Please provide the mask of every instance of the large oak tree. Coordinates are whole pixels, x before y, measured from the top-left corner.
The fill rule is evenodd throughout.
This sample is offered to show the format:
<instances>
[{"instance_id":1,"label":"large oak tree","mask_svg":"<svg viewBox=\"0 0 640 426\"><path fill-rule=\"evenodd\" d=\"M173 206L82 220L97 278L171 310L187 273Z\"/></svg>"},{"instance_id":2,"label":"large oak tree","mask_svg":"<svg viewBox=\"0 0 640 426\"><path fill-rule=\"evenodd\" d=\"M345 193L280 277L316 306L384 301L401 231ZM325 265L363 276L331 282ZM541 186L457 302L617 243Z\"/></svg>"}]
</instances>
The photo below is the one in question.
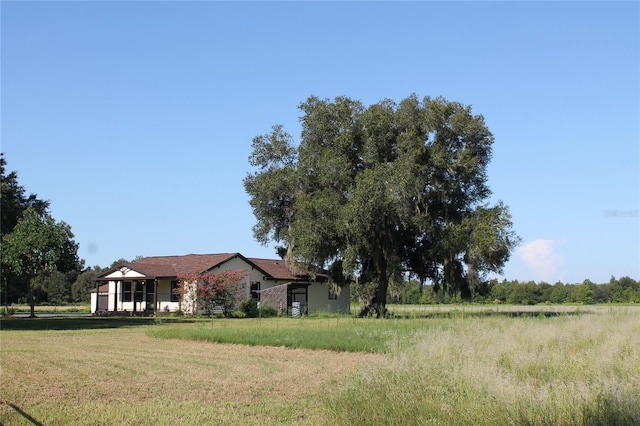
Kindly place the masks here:
<instances>
[{"instance_id":1,"label":"large oak tree","mask_svg":"<svg viewBox=\"0 0 640 426\"><path fill-rule=\"evenodd\" d=\"M434 288L461 294L464 299L472 298L475 287L491 272L499 273L519 240L513 231L508 208L501 202L489 206L490 189L487 184L487 166L490 160L493 137L481 116L472 114L470 107L440 98L419 98L413 95L398 103L387 100L365 107L358 101L344 97L326 101L312 96L300 105L302 130L298 145L282 126L274 126L270 133L254 138L250 164L258 169L245 178L244 185L257 220L253 235L262 243L277 242L281 253L293 264L318 269L340 264L345 275L376 284L376 293L363 313L379 315L384 313L390 277L410 275L434 284Z\"/></svg>"}]
</instances>

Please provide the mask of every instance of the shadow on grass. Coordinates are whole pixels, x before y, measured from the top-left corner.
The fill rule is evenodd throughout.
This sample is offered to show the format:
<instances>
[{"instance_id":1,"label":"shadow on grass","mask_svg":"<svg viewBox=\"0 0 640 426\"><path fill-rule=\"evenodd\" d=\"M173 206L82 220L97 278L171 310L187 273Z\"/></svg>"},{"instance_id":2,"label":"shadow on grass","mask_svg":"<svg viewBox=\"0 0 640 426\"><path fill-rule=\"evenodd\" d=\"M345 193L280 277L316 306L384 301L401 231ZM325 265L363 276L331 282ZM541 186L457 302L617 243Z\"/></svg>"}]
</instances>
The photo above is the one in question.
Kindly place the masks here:
<instances>
[{"instance_id":1,"label":"shadow on grass","mask_svg":"<svg viewBox=\"0 0 640 426\"><path fill-rule=\"evenodd\" d=\"M33 425L40 426L44 425L43 424L25 412L17 406L14 404L5 402L1 402L3 403L14 410L15 411L21 416L29 423Z\"/></svg>"},{"instance_id":2,"label":"shadow on grass","mask_svg":"<svg viewBox=\"0 0 640 426\"><path fill-rule=\"evenodd\" d=\"M0 320L0 329L5 330L71 330L94 329L108 329L152 325L158 323L157 319L150 317L88 317L72 318L68 317L56 318L39 318L4 318ZM162 318L161 322L165 323L178 322L191 322L188 320L182 319Z\"/></svg>"},{"instance_id":3,"label":"shadow on grass","mask_svg":"<svg viewBox=\"0 0 640 426\"><path fill-rule=\"evenodd\" d=\"M497 317L522 318L547 318L554 317L577 316L591 313L584 311L568 311L564 312L548 311L541 310L537 311L475 311L469 312L455 310L444 312L423 312L395 313L391 312L389 315L390 318L422 318L426 319L447 318L474 318Z\"/></svg>"}]
</instances>

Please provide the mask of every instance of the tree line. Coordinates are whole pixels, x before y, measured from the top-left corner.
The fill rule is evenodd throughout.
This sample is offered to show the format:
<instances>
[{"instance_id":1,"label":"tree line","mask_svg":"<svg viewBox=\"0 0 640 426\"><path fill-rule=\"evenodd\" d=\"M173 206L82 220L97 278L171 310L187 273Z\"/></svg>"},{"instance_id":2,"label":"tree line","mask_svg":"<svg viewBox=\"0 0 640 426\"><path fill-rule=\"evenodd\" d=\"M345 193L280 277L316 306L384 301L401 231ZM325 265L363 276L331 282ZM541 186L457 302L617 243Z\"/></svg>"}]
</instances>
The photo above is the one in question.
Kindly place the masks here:
<instances>
[{"instance_id":1,"label":"tree line","mask_svg":"<svg viewBox=\"0 0 640 426\"><path fill-rule=\"evenodd\" d=\"M477 303L527 305L534 305L543 303L562 304L630 303L640 303L640 281L625 276L618 279L612 276L608 282L597 284L588 279L580 283L566 283L558 282L551 284L544 282L509 280L505 279L501 281L493 279L479 286L473 301ZM407 304L423 304L454 303L462 301L458 295L438 292L430 285L421 285L417 280L393 282L390 286L388 298L392 303ZM353 300L358 303L367 298L366 291L366 286L362 286L352 294Z\"/></svg>"}]
</instances>

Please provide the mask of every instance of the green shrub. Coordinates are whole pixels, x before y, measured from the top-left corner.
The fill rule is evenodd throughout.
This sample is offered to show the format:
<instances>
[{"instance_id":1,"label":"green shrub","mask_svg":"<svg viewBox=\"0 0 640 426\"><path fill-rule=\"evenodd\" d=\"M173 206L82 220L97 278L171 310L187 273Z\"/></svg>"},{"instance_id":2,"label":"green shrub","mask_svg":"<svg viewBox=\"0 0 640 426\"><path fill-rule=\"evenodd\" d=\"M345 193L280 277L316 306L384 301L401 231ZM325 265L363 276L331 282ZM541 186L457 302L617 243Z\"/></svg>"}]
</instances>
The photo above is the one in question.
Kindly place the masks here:
<instances>
[{"instance_id":1,"label":"green shrub","mask_svg":"<svg viewBox=\"0 0 640 426\"><path fill-rule=\"evenodd\" d=\"M280 311L272 307L268 306L261 306L259 309L259 316L264 318L267 317L276 317L281 315Z\"/></svg>"},{"instance_id":2,"label":"green shrub","mask_svg":"<svg viewBox=\"0 0 640 426\"><path fill-rule=\"evenodd\" d=\"M242 312L246 315L244 316L250 318L255 318L259 316L260 313L257 302L252 298L250 298L242 302L240 307Z\"/></svg>"}]
</instances>

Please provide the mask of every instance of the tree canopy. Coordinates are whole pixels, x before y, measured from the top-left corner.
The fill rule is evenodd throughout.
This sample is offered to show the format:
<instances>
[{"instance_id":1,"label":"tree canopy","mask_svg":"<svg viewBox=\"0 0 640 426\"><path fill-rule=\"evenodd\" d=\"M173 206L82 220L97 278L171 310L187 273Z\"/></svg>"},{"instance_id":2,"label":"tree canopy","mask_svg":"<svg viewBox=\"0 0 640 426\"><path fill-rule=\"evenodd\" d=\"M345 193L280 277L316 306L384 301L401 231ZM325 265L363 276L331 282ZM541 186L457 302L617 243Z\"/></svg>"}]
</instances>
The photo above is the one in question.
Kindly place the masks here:
<instances>
[{"instance_id":1,"label":"tree canopy","mask_svg":"<svg viewBox=\"0 0 640 426\"><path fill-rule=\"evenodd\" d=\"M70 295L67 286L67 281L73 281L82 267L82 263L77 256L78 245L74 240L74 236L69 225L64 222L56 222L48 212L49 202L41 200L34 194L26 195L26 190L18 182L17 172L5 173L6 161L3 154L0 160L1 171L2 227L2 271L5 302L7 298L9 281L18 290L17 294L28 292L33 317L34 298L33 291L35 286L49 293L52 299L59 300L68 299Z\"/></svg>"},{"instance_id":2,"label":"tree canopy","mask_svg":"<svg viewBox=\"0 0 640 426\"><path fill-rule=\"evenodd\" d=\"M6 172L6 167L7 163L5 158L4 153L0 153L0 215L1 219L0 224L0 238L8 234L14 229L25 210L30 207L34 208L39 214L45 214L49 207L49 201L39 199L36 194L32 194L26 195L26 189L18 183L18 175L16 171Z\"/></svg>"},{"instance_id":3,"label":"tree canopy","mask_svg":"<svg viewBox=\"0 0 640 426\"><path fill-rule=\"evenodd\" d=\"M360 282L373 282L377 286L375 294L365 312L378 315L384 312L389 281L392 276L408 275L432 282L436 288L471 298L475 288L489 272L499 273L519 240L513 230L508 207L501 202L489 206L490 189L487 184L487 166L491 158L493 137L481 116L472 114L470 107L440 98L419 98L413 95L397 103L387 99L367 107L360 102L346 97L325 100L312 96L300 105L302 130L299 143L279 125L274 126L271 132L254 138L249 163L258 170L247 175L243 183L258 223L253 228L256 239L264 244L273 241L279 244L279 252L293 263L318 269L340 264L346 276L357 277Z\"/></svg>"}]
</instances>

